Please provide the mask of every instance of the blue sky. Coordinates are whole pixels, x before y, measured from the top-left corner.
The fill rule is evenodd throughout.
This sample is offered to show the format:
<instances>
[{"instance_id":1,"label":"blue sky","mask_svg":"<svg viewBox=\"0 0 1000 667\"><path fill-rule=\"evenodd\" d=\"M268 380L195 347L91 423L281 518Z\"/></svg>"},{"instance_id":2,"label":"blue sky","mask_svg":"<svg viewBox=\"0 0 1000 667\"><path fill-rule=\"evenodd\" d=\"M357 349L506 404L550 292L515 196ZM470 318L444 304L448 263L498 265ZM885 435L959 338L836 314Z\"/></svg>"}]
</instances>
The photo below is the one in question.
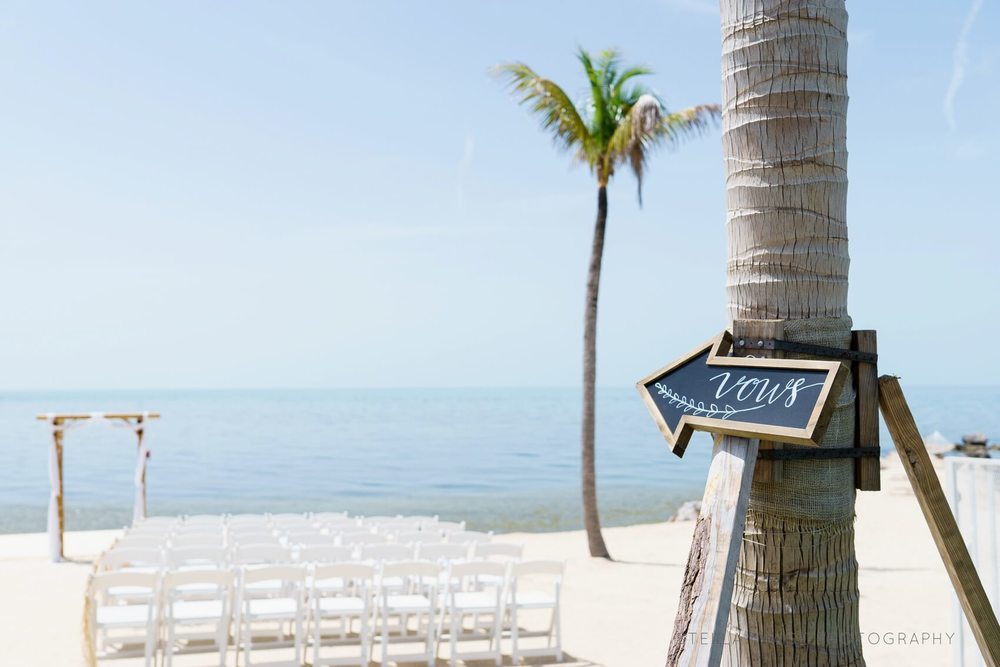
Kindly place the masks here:
<instances>
[{"instance_id":1,"label":"blue sky","mask_svg":"<svg viewBox=\"0 0 1000 667\"><path fill-rule=\"evenodd\" d=\"M8 2L0 12L0 292L4 309L0 383L2 389L534 385L571 385L579 383L584 280L596 199L593 178L562 155L486 71L501 60L523 60L576 95L584 93L573 49L615 46L658 72L648 82L673 108L719 99L719 27L714 2L663 0L615 4L582 2L94 3ZM850 4L850 157L851 311L857 327L879 329L883 370L914 384L993 383L1000 368L989 342L1000 325L996 159L1000 141L993 116L1000 105L1000 6L992 0ZM627 385L725 327L723 175L718 131L652 160L641 211L631 176L622 174L612 183L599 334L599 384Z\"/></svg>"}]
</instances>

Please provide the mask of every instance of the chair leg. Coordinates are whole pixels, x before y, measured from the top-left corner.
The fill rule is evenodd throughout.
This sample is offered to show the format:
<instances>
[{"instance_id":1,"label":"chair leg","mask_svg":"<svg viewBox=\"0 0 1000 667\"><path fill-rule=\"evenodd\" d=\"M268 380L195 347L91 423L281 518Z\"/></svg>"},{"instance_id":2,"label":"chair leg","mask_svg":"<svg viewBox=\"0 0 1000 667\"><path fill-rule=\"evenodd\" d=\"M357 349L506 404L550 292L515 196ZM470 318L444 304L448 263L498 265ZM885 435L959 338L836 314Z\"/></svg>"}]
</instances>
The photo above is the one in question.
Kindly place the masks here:
<instances>
[{"instance_id":1,"label":"chair leg","mask_svg":"<svg viewBox=\"0 0 1000 667\"><path fill-rule=\"evenodd\" d=\"M511 630L512 652L512 660L515 665L520 664L518 642L518 632L517 605L511 605Z\"/></svg>"}]
</instances>

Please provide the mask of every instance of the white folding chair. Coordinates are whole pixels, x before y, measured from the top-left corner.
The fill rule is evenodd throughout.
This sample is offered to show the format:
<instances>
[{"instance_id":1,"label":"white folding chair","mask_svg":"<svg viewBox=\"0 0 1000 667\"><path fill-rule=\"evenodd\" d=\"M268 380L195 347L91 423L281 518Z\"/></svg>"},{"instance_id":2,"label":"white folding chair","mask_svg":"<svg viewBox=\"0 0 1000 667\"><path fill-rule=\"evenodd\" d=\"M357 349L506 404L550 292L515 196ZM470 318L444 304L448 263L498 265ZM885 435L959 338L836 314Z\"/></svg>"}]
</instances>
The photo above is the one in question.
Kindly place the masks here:
<instances>
[{"instance_id":1,"label":"white folding chair","mask_svg":"<svg viewBox=\"0 0 1000 667\"><path fill-rule=\"evenodd\" d=\"M381 652L380 663L425 661L429 667L433 667L436 650L437 592L441 570L439 564L423 561L387 563L382 568L381 581L398 579L403 582L402 591L395 592L380 584L377 599ZM389 648L392 644L423 645L423 651L405 653L390 653Z\"/></svg>"},{"instance_id":2,"label":"white folding chair","mask_svg":"<svg viewBox=\"0 0 1000 667\"><path fill-rule=\"evenodd\" d=\"M337 546L330 544L323 545L306 545L299 548L297 554L297 561L301 563L328 564L352 561L353 551L352 547Z\"/></svg>"},{"instance_id":3,"label":"white folding chair","mask_svg":"<svg viewBox=\"0 0 1000 667\"><path fill-rule=\"evenodd\" d=\"M121 547L117 546L105 552L100 556L97 566L98 571L121 570L134 570L155 572L162 568L164 561L164 550L158 549Z\"/></svg>"},{"instance_id":4,"label":"white folding chair","mask_svg":"<svg viewBox=\"0 0 1000 667\"><path fill-rule=\"evenodd\" d=\"M338 541L341 546L347 546L360 547L364 545L377 544L384 544L388 542L388 536L383 534L377 534L369 532L355 532L353 533L341 533L338 538Z\"/></svg>"},{"instance_id":5,"label":"white folding chair","mask_svg":"<svg viewBox=\"0 0 1000 667\"><path fill-rule=\"evenodd\" d=\"M225 539L222 533L179 533L173 536L169 541L171 549L179 549L197 547L207 547L222 548L225 544Z\"/></svg>"},{"instance_id":6,"label":"white folding chair","mask_svg":"<svg viewBox=\"0 0 1000 667\"><path fill-rule=\"evenodd\" d=\"M418 559L441 563L449 563L453 561L467 559L469 554L469 548L467 544L429 543L423 543L418 545Z\"/></svg>"},{"instance_id":7,"label":"white folding chair","mask_svg":"<svg viewBox=\"0 0 1000 667\"><path fill-rule=\"evenodd\" d=\"M234 549L241 546L256 545L267 545L276 546L281 544L281 540L277 535L272 532L248 532L246 533L231 533L229 540L229 546Z\"/></svg>"},{"instance_id":8,"label":"white folding chair","mask_svg":"<svg viewBox=\"0 0 1000 667\"><path fill-rule=\"evenodd\" d=\"M256 567L247 567L242 570L240 576L236 646L238 655L242 655L247 666L252 665L251 658L254 649L270 649L292 646L294 656L286 662L268 662L269 666L300 667L302 662L302 647L306 607L304 602L306 571L304 567L293 565L265 565ZM262 628L261 624L274 624L274 629ZM264 590L272 592L265 595L260 594ZM258 641L262 636L268 641ZM289 632L284 630L287 623Z\"/></svg>"},{"instance_id":9,"label":"white folding chair","mask_svg":"<svg viewBox=\"0 0 1000 667\"><path fill-rule=\"evenodd\" d=\"M333 545L333 536L319 532L314 530L309 532L289 532L285 537L287 544L292 546Z\"/></svg>"},{"instance_id":10,"label":"white folding chair","mask_svg":"<svg viewBox=\"0 0 1000 667\"><path fill-rule=\"evenodd\" d=\"M473 544L473 558L485 560L514 561L521 560L523 553L523 545L509 543L489 542L478 542Z\"/></svg>"},{"instance_id":11,"label":"white folding chair","mask_svg":"<svg viewBox=\"0 0 1000 667\"><path fill-rule=\"evenodd\" d=\"M362 560L378 563L389 561L401 561L412 560L414 557L414 549L411 545L393 544L369 544L361 547L360 556Z\"/></svg>"},{"instance_id":12,"label":"white folding chair","mask_svg":"<svg viewBox=\"0 0 1000 667\"><path fill-rule=\"evenodd\" d=\"M87 593L90 639L98 659L142 656L146 667L152 667L159 634L157 608L159 574L150 572L109 572L95 574L90 580ZM110 595L116 589L128 589L137 593L142 601L134 603L123 603L118 595Z\"/></svg>"},{"instance_id":13,"label":"white folding chair","mask_svg":"<svg viewBox=\"0 0 1000 667\"><path fill-rule=\"evenodd\" d=\"M207 568L223 568L227 562L227 554L225 549L221 547L203 546L201 547L189 547L167 550L167 566L172 569Z\"/></svg>"},{"instance_id":14,"label":"white folding chair","mask_svg":"<svg viewBox=\"0 0 1000 667\"><path fill-rule=\"evenodd\" d=\"M218 650L220 667L225 665L231 617L230 602L233 592L233 573L228 570L199 569L166 573L164 578L162 599L165 634L164 654L166 666L171 667L175 654L205 651L205 640L210 641L214 651ZM192 591L197 591L196 599L192 599Z\"/></svg>"},{"instance_id":15,"label":"white folding chair","mask_svg":"<svg viewBox=\"0 0 1000 667\"><path fill-rule=\"evenodd\" d=\"M381 533L392 536L400 532L408 532L420 530L420 522L401 519L399 520L389 521L382 523L376 524L375 527L379 533Z\"/></svg>"},{"instance_id":16,"label":"white folding chair","mask_svg":"<svg viewBox=\"0 0 1000 667\"><path fill-rule=\"evenodd\" d=\"M365 516L360 518L360 521L363 526L376 527L380 524L395 522L401 519L401 515L395 515L391 516L387 515L376 515L374 516Z\"/></svg>"},{"instance_id":17,"label":"white folding chair","mask_svg":"<svg viewBox=\"0 0 1000 667\"><path fill-rule=\"evenodd\" d=\"M494 660L497 667L502 663L501 644L502 606L506 569L504 564L486 561L454 563L448 568L447 581L443 597L441 624L442 633L447 633L450 647L449 662L450 667L455 667L458 660ZM486 650L459 650L460 643L487 642ZM466 620L471 620L471 626L466 626Z\"/></svg>"},{"instance_id":18,"label":"white folding chair","mask_svg":"<svg viewBox=\"0 0 1000 667\"><path fill-rule=\"evenodd\" d=\"M488 533L475 531L456 531L447 534L445 541L449 543L471 544L488 542L492 542L492 533Z\"/></svg>"},{"instance_id":19,"label":"white folding chair","mask_svg":"<svg viewBox=\"0 0 1000 667\"><path fill-rule=\"evenodd\" d=\"M406 531L397 533L395 536L394 542L401 544L422 544L441 543L444 539L440 533L423 531Z\"/></svg>"},{"instance_id":20,"label":"white folding chair","mask_svg":"<svg viewBox=\"0 0 1000 667\"><path fill-rule=\"evenodd\" d=\"M113 546L114 549L147 549L158 550L165 545L167 538L166 534L146 535L133 535L129 534L124 536L115 542Z\"/></svg>"},{"instance_id":21,"label":"white folding chair","mask_svg":"<svg viewBox=\"0 0 1000 667\"><path fill-rule=\"evenodd\" d=\"M345 510L345 512L322 512L314 513L310 515L313 520L323 523L350 522L354 521Z\"/></svg>"},{"instance_id":22,"label":"white folding chair","mask_svg":"<svg viewBox=\"0 0 1000 667\"><path fill-rule=\"evenodd\" d=\"M312 641L313 649L312 667L320 667L327 665L357 665L361 667L368 667L371 655L371 592L375 571L373 566L359 563L342 563L317 566L313 572L310 598L311 602ZM359 653L354 655L322 656L322 646L358 645ZM334 627L329 627L331 621Z\"/></svg>"},{"instance_id":23,"label":"white folding chair","mask_svg":"<svg viewBox=\"0 0 1000 667\"><path fill-rule=\"evenodd\" d=\"M253 544L245 546L236 546L231 553L231 562L235 565L291 563L291 550L276 544Z\"/></svg>"},{"instance_id":24,"label":"white folding chair","mask_svg":"<svg viewBox=\"0 0 1000 667\"><path fill-rule=\"evenodd\" d=\"M193 515L184 517L182 523L183 526L203 525L211 525L220 526L225 524L226 518L221 515Z\"/></svg>"},{"instance_id":25,"label":"white folding chair","mask_svg":"<svg viewBox=\"0 0 1000 667\"><path fill-rule=\"evenodd\" d=\"M522 656L554 656L558 662L562 660L560 609L561 586L564 566L562 562L552 561L525 561L510 564L509 583L505 607L508 618L510 636L512 643L512 660L516 665ZM548 627L543 630L527 630L519 627L525 611L535 611L548 612L550 616ZM520 646L520 641L527 637L546 637L545 647L526 649ZM544 589L550 587L551 593Z\"/></svg>"}]
</instances>

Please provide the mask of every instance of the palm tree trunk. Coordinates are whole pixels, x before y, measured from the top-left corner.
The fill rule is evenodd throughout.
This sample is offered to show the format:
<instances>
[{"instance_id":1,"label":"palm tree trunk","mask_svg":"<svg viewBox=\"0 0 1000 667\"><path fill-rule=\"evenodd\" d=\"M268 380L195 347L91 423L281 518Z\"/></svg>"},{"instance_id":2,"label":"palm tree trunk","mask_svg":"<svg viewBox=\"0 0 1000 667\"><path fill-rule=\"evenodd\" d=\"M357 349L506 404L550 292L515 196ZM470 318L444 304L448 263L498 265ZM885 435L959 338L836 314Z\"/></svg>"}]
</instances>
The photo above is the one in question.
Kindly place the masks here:
<instances>
[{"instance_id":1,"label":"palm tree trunk","mask_svg":"<svg viewBox=\"0 0 1000 667\"><path fill-rule=\"evenodd\" d=\"M581 446L583 512L590 556L611 559L602 535L597 503L595 469L595 398L596 376L596 338L598 295L608 207L606 185L600 184L598 192L598 208L587 280L584 325L583 376L583 404Z\"/></svg>"},{"instance_id":2,"label":"palm tree trunk","mask_svg":"<svg viewBox=\"0 0 1000 667\"><path fill-rule=\"evenodd\" d=\"M726 176L729 249L727 289L731 319L784 319L785 339L849 348L851 324L847 311L848 269L846 111L847 15L843 0L721 0L723 51L723 142ZM736 578L723 665L771 665L864 666L858 612L857 565L854 546L854 464L848 459L785 462L780 482L754 481ZM822 447L851 447L854 441L854 393L849 382L839 401Z\"/></svg>"}]
</instances>

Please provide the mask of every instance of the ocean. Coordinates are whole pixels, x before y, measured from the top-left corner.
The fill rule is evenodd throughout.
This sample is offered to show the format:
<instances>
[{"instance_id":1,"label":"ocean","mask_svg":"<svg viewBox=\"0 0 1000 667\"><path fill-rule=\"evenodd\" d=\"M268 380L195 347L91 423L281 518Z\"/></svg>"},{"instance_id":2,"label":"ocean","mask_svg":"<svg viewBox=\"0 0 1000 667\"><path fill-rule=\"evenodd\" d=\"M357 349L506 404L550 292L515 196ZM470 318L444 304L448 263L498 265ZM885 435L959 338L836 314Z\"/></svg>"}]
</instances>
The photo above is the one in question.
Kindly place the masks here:
<instances>
[{"instance_id":1,"label":"ocean","mask_svg":"<svg viewBox=\"0 0 1000 667\"><path fill-rule=\"evenodd\" d=\"M465 520L474 529L550 531L582 527L579 496L579 388L386 389L181 391L0 392L0 533L44 531L48 496L47 459L51 434L36 414L63 411L151 410L163 415L148 428L147 441L152 453L147 474L149 514L172 514L346 510L354 514L438 514L442 519ZM597 428L597 478L603 524L610 526L664 520L685 500L700 498L710 458L711 439L697 433L682 460L672 455L633 388L598 389ZM129 430L100 425L68 431L65 442L65 498L68 530L122 527L130 522L136 440ZM1000 387L903 387L923 435L937 430L953 440L975 430L1000 439ZM883 430L883 450L892 445Z\"/></svg>"}]
</instances>

